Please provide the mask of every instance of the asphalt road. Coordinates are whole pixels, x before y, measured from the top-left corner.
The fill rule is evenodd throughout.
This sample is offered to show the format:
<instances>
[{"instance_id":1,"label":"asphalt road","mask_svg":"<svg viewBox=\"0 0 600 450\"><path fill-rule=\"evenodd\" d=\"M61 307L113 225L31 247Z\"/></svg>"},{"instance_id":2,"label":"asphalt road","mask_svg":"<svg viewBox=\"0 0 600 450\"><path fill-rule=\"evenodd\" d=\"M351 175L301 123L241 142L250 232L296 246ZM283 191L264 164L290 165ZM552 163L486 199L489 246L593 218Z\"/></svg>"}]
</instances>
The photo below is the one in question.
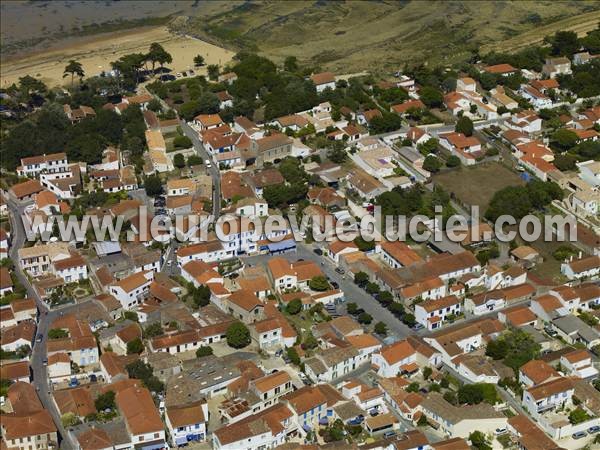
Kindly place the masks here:
<instances>
[{"instance_id":1,"label":"asphalt road","mask_svg":"<svg viewBox=\"0 0 600 450\"><path fill-rule=\"evenodd\" d=\"M21 284L26 288L28 297L33 298L36 302L38 309L38 319L36 337L41 334L43 338L41 344L34 340L30 362L33 375L33 382L43 407L50 412L62 440L60 444L60 449L72 449L76 447L62 426L59 412L50 393L47 375L47 368L42 361L47 358L46 344L49 326L61 313L60 311L51 311L42 300L32 286L27 277L16 263L14 272ZM10 257L15 263L18 259L18 249L23 247L26 237L25 230L21 218L25 205L19 205L12 200L7 200L10 211L11 231L11 247L9 253Z\"/></svg>"},{"instance_id":2,"label":"asphalt road","mask_svg":"<svg viewBox=\"0 0 600 450\"><path fill-rule=\"evenodd\" d=\"M388 336L392 336L402 339L415 332L399 320L373 298L355 284L351 276L338 274L335 270L336 266L329 258L315 254L312 246L302 243L297 243L297 247L295 255L297 259L301 259L313 261L320 266L322 271L332 280L339 284L339 288L344 292L345 304L353 302L363 309L373 317L373 323L384 322L388 328ZM260 255L243 258L244 262L248 264L265 264L274 256L268 255ZM293 254L283 256L293 259Z\"/></svg>"},{"instance_id":3,"label":"asphalt road","mask_svg":"<svg viewBox=\"0 0 600 450\"><path fill-rule=\"evenodd\" d=\"M188 123L181 119L181 127L184 134L189 138L190 138L198 155L204 161L208 159L212 161L211 167L207 169L208 173L211 175L213 182L213 214L216 220L219 216L221 205L220 171L212 156L208 154L208 153L199 139L197 131L192 128Z\"/></svg>"}]
</instances>

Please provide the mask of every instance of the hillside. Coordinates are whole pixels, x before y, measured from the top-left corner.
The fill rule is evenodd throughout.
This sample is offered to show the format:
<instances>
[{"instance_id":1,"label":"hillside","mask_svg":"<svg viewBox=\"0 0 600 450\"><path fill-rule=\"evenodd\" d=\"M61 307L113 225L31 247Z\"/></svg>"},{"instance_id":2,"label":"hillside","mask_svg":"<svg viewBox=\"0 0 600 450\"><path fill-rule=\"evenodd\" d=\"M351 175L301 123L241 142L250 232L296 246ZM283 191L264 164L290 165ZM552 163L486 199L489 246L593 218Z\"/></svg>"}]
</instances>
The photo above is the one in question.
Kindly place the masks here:
<instances>
[{"instance_id":1,"label":"hillside","mask_svg":"<svg viewBox=\"0 0 600 450\"><path fill-rule=\"evenodd\" d=\"M560 2L544 1L511 2L507 1L488 2L401 1L289 1L239 2L231 3L231 10L215 14L197 14L186 21L178 20L173 28L228 47L257 51L279 62L289 55L296 56L301 62L345 72L377 69L394 70L407 63L426 61L430 63L452 63L468 59L478 49L510 50L516 46L532 43L559 29L574 29L582 33L595 28L600 18L600 3L571 1Z\"/></svg>"}]
</instances>

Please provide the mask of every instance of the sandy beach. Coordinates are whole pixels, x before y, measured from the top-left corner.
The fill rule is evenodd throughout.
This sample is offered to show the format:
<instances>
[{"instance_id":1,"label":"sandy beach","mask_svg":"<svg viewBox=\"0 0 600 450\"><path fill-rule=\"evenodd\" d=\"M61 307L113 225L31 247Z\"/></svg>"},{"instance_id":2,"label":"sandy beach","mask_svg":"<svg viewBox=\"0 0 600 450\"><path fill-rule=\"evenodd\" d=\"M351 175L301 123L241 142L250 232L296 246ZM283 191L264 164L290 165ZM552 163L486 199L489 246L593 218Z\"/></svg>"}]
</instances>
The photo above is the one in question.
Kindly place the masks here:
<instances>
[{"instance_id":1,"label":"sandy beach","mask_svg":"<svg viewBox=\"0 0 600 450\"><path fill-rule=\"evenodd\" d=\"M152 42L158 42L173 56L173 62L167 66L176 72L192 68L194 56L201 54L204 58L206 64L216 64L223 65L230 61L235 53L217 46L190 37L171 34L166 27L147 27L122 32L90 36L70 43L66 43L63 47L8 60L3 62L0 69L0 80L2 88L8 86L27 74L41 79L50 87L66 85L71 78L63 78L64 67L70 59L74 59L82 63L86 76L96 75L105 70L110 70L110 63L125 54L140 52L145 54Z\"/></svg>"}]
</instances>

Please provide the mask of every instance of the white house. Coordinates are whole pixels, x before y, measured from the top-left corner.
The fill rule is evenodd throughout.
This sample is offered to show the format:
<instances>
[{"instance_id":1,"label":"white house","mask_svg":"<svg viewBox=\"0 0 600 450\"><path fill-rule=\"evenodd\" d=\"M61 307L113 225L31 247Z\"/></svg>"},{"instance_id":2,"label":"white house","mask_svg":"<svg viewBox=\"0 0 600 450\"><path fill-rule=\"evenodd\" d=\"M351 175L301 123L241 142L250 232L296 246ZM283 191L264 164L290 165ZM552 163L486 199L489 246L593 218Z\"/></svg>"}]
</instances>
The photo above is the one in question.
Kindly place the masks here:
<instances>
[{"instance_id":1,"label":"white house","mask_svg":"<svg viewBox=\"0 0 600 450\"><path fill-rule=\"evenodd\" d=\"M209 414L208 409L208 405L204 400L184 405L166 407L165 422L170 435L172 445L179 446L186 445L190 442L201 442L206 440L207 434L206 426L208 421Z\"/></svg>"},{"instance_id":2,"label":"white house","mask_svg":"<svg viewBox=\"0 0 600 450\"><path fill-rule=\"evenodd\" d=\"M373 353L371 357L371 363L378 376L386 378L391 378L403 373L413 373L424 366L437 367L441 364L441 355L427 344L414 337L410 336L408 338L386 346L381 349L381 351Z\"/></svg>"},{"instance_id":3,"label":"white house","mask_svg":"<svg viewBox=\"0 0 600 450\"><path fill-rule=\"evenodd\" d=\"M574 392L574 387L572 382L569 378L560 377L539 385L525 389L523 392L522 405L534 419L539 420L540 416L549 411L562 406L568 407L572 405L572 399Z\"/></svg>"},{"instance_id":4,"label":"white house","mask_svg":"<svg viewBox=\"0 0 600 450\"><path fill-rule=\"evenodd\" d=\"M109 293L113 295L121 304L124 309L130 309L136 305L140 305L144 301L146 296L149 291L151 283L154 279L154 272L150 271L141 271L133 274L117 282L109 287Z\"/></svg>"},{"instance_id":5,"label":"white house","mask_svg":"<svg viewBox=\"0 0 600 450\"><path fill-rule=\"evenodd\" d=\"M560 363L566 373L572 376L584 379L592 379L597 377L599 373L598 369L595 368L593 363L592 356L588 350L582 349L578 349L561 356Z\"/></svg>"},{"instance_id":6,"label":"white house","mask_svg":"<svg viewBox=\"0 0 600 450\"><path fill-rule=\"evenodd\" d=\"M600 274L600 256L593 255L570 261L561 265L561 271L569 280L578 279L596 279Z\"/></svg>"},{"instance_id":7,"label":"white house","mask_svg":"<svg viewBox=\"0 0 600 450\"><path fill-rule=\"evenodd\" d=\"M449 316L455 317L462 312L462 301L454 295L450 295L436 300L427 300L423 302L415 304L414 308L416 321L424 326L429 330L435 330L443 326L443 324L447 321Z\"/></svg>"}]
</instances>

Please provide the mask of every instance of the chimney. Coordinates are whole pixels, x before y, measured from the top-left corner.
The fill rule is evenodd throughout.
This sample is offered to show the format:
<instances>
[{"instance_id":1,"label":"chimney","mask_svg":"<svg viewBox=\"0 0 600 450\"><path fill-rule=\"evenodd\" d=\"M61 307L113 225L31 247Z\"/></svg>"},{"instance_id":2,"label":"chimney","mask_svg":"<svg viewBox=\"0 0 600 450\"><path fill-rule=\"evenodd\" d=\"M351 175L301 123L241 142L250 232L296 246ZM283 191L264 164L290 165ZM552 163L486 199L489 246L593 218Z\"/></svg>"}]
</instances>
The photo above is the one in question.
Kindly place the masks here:
<instances>
[{"instance_id":1,"label":"chimney","mask_svg":"<svg viewBox=\"0 0 600 450\"><path fill-rule=\"evenodd\" d=\"M581 259L582 257L582 253L580 250L578 254L578 259Z\"/></svg>"}]
</instances>

